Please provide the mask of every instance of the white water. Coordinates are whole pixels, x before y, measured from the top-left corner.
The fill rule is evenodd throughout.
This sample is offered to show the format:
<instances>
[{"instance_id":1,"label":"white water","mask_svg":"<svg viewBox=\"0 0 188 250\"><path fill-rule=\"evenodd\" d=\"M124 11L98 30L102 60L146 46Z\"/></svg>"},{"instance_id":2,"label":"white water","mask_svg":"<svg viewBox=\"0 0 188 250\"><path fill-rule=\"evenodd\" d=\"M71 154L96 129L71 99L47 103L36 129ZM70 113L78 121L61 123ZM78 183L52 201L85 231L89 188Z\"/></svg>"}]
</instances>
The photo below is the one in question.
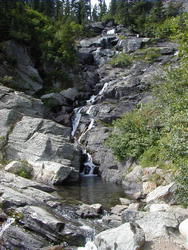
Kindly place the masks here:
<instances>
[{"instance_id":1,"label":"white water","mask_svg":"<svg viewBox=\"0 0 188 250\"><path fill-rule=\"evenodd\" d=\"M98 96L102 95L108 86L109 84L110 83L106 82L103 87L100 91L98 95L96 96Z\"/></svg>"},{"instance_id":2,"label":"white water","mask_svg":"<svg viewBox=\"0 0 188 250\"><path fill-rule=\"evenodd\" d=\"M92 105L87 109L86 114L90 115L91 111L94 106Z\"/></svg>"},{"instance_id":3,"label":"white water","mask_svg":"<svg viewBox=\"0 0 188 250\"><path fill-rule=\"evenodd\" d=\"M86 247L80 247L76 250L98 250L95 244L93 243L95 242L89 241L88 241L85 246Z\"/></svg>"},{"instance_id":4,"label":"white water","mask_svg":"<svg viewBox=\"0 0 188 250\"><path fill-rule=\"evenodd\" d=\"M0 231L0 237L2 237L4 232L12 225L10 224L13 224L15 220L14 218L8 218L7 221L2 224Z\"/></svg>"},{"instance_id":5,"label":"white water","mask_svg":"<svg viewBox=\"0 0 188 250\"><path fill-rule=\"evenodd\" d=\"M94 171L96 167L96 166L93 162L91 155L88 153L87 154L87 160L84 164L84 166L89 168L89 170L87 174L84 172L81 173L82 176L96 176L94 173Z\"/></svg>"},{"instance_id":6,"label":"white water","mask_svg":"<svg viewBox=\"0 0 188 250\"><path fill-rule=\"evenodd\" d=\"M82 113L83 113L90 116L90 122L88 126L87 126L85 130L80 136L77 140L78 143L81 144L81 140L85 134L89 131L94 127L94 123L95 121L91 113L93 107L94 107L93 103L96 101L97 97L101 96L107 88L109 84L110 83L105 83L104 85L97 95L92 95L89 100L86 101L86 105L85 107L83 106L79 108L74 109L74 117L72 121L72 130L71 135L74 139L77 130L79 126L82 115ZM91 155L86 152L85 152L87 155L87 160L84 164L85 167L89 167L90 169L88 174L86 175L95 175L93 174L96 167L95 163L94 165L93 163ZM85 173L81 173L84 175L85 175ZM86 107L89 106L88 108Z\"/></svg>"},{"instance_id":7,"label":"white water","mask_svg":"<svg viewBox=\"0 0 188 250\"><path fill-rule=\"evenodd\" d=\"M81 112L83 108L83 107L79 108L74 109L74 115L75 113L74 118L72 122L72 130L71 135L73 138L75 134L79 125L80 121L82 114L81 116Z\"/></svg>"}]
</instances>

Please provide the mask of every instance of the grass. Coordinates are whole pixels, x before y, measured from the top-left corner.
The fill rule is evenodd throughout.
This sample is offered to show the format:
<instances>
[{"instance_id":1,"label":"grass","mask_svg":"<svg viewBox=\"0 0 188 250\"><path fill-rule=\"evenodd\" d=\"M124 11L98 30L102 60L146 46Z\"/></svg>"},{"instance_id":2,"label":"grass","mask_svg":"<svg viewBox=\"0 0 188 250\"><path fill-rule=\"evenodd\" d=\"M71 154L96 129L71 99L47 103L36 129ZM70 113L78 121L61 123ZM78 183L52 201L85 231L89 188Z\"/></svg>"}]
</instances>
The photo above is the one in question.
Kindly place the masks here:
<instances>
[{"instance_id":1,"label":"grass","mask_svg":"<svg viewBox=\"0 0 188 250\"><path fill-rule=\"evenodd\" d=\"M120 53L120 54L112 58L110 62L109 63L114 67L126 68L127 67L131 65L133 61L131 56L128 55L124 53Z\"/></svg>"}]
</instances>

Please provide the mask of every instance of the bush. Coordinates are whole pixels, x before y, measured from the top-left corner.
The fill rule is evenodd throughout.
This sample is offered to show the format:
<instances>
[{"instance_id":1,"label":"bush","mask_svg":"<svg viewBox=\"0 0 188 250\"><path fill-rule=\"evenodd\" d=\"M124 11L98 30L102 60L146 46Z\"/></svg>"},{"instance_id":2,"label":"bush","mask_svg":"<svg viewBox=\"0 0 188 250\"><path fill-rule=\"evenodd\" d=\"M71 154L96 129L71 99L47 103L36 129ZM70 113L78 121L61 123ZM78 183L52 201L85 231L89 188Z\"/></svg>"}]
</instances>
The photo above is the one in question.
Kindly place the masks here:
<instances>
[{"instance_id":1,"label":"bush","mask_svg":"<svg viewBox=\"0 0 188 250\"><path fill-rule=\"evenodd\" d=\"M119 67L124 68L130 66L132 63L132 58L130 56L123 53L120 53L120 54L114 57L109 63L114 67Z\"/></svg>"},{"instance_id":2,"label":"bush","mask_svg":"<svg viewBox=\"0 0 188 250\"><path fill-rule=\"evenodd\" d=\"M145 49L141 49L137 51L136 52L133 57L136 60L140 60L145 61L149 63L151 63L155 62L158 57L161 56L160 51L160 49L156 48L149 48Z\"/></svg>"},{"instance_id":3,"label":"bush","mask_svg":"<svg viewBox=\"0 0 188 250\"><path fill-rule=\"evenodd\" d=\"M119 160L123 160L129 158L129 157L137 159L151 146L159 139L158 120L154 118L158 111L154 109L150 109L149 104L143 109L139 109L126 114L120 119L114 122L113 125L115 127L115 131L114 131L107 141L107 145L113 150L114 154Z\"/></svg>"},{"instance_id":4,"label":"bush","mask_svg":"<svg viewBox=\"0 0 188 250\"><path fill-rule=\"evenodd\" d=\"M181 160L178 164L178 173L176 177L177 187L176 196L179 203L186 207L188 206L188 159L184 160Z\"/></svg>"}]
</instances>

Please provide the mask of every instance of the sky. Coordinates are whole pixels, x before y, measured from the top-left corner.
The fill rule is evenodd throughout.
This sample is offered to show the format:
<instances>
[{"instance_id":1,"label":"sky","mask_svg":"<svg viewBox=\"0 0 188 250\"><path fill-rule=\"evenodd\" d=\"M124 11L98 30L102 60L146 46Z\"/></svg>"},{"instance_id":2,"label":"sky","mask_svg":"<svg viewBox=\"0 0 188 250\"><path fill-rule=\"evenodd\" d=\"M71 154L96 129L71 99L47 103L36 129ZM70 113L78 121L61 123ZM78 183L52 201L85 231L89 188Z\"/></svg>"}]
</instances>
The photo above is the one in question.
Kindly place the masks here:
<instances>
[{"instance_id":1,"label":"sky","mask_svg":"<svg viewBox=\"0 0 188 250\"><path fill-rule=\"evenodd\" d=\"M98 3L98 0L91 0L92 6L93 6ZM105 0L105 1L108 7L110 0Z\"/></svg>"}]
</instances>

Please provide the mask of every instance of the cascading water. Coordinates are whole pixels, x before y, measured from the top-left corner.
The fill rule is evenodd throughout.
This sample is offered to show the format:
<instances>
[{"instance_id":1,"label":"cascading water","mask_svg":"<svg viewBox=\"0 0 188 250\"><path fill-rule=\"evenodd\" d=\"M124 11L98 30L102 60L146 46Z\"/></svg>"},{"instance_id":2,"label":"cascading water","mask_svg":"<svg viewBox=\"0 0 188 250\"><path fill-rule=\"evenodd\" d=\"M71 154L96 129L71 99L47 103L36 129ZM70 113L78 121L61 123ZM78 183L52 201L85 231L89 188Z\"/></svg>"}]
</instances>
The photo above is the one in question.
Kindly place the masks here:
<instances>
[{"instance_id":1,"label":"cascading water","mask_svg":"<svg viewBox=\"0 0 188 250\"><path fill-rule=\"evenodd\" d=\"M0 229L0 239L2 237L4 232L12 225L10 224L13 224L15 220L14 218L8 218L6 222L3 223Z\"/></svg>"},{"instance_id":2,"label":"cascading water","mask_svg":"<svg viewBox=\"0 0 188 250\"><path fill-rule=\"evenodd\" d=\"M72 122L72 130L71 135L73 138L79 125L80 121L82 114L81 116L81 112L83 108L83 107L79 108L74 109L74 118Z\"/></svg>"},{"instance_id":3,"label":"cascading water","mask_svg":"<svg viewBox=\"0 0 188 250\"><path fill-rule=\"evenodd\" d=\"M92 95L89 100L86 101L86 106L84 106L77 108L74 109L74 115L72 121L72 130L71 134L72 138L77 141L77 143L81 145L81 141L84 135L86 135L94 126L95 121L93 115L92 117L92 112L91 112L94 106L95 105L93 105L97 98L101 96L104 92L108 86L109 83L105 83L104 85L97 95ZM84 169L82 173L82 175L94 175L96 166L93 162L91 155L86 152L84 152L85 150L82 152L87 154L87 158L84 164ZM76 132L79 126L82 115L88 115L90 119L90 122L86 128L77 139L76 136Z\"/></svg>"},{"instance_id":4,"label":"cascading water","mask_svg":"<svg viewBox=\"0 0 188 250\"><path fill-rule=\"evenodd\" d=\"M84 168L83 172L80 174L85 175L91 175L89 176L95 175L95 171L94 173L96 166L93 162L91 155L88 153L87 154L87 159L85 163L84 164L85 167Z\"/></svg>"}]
</instances>

